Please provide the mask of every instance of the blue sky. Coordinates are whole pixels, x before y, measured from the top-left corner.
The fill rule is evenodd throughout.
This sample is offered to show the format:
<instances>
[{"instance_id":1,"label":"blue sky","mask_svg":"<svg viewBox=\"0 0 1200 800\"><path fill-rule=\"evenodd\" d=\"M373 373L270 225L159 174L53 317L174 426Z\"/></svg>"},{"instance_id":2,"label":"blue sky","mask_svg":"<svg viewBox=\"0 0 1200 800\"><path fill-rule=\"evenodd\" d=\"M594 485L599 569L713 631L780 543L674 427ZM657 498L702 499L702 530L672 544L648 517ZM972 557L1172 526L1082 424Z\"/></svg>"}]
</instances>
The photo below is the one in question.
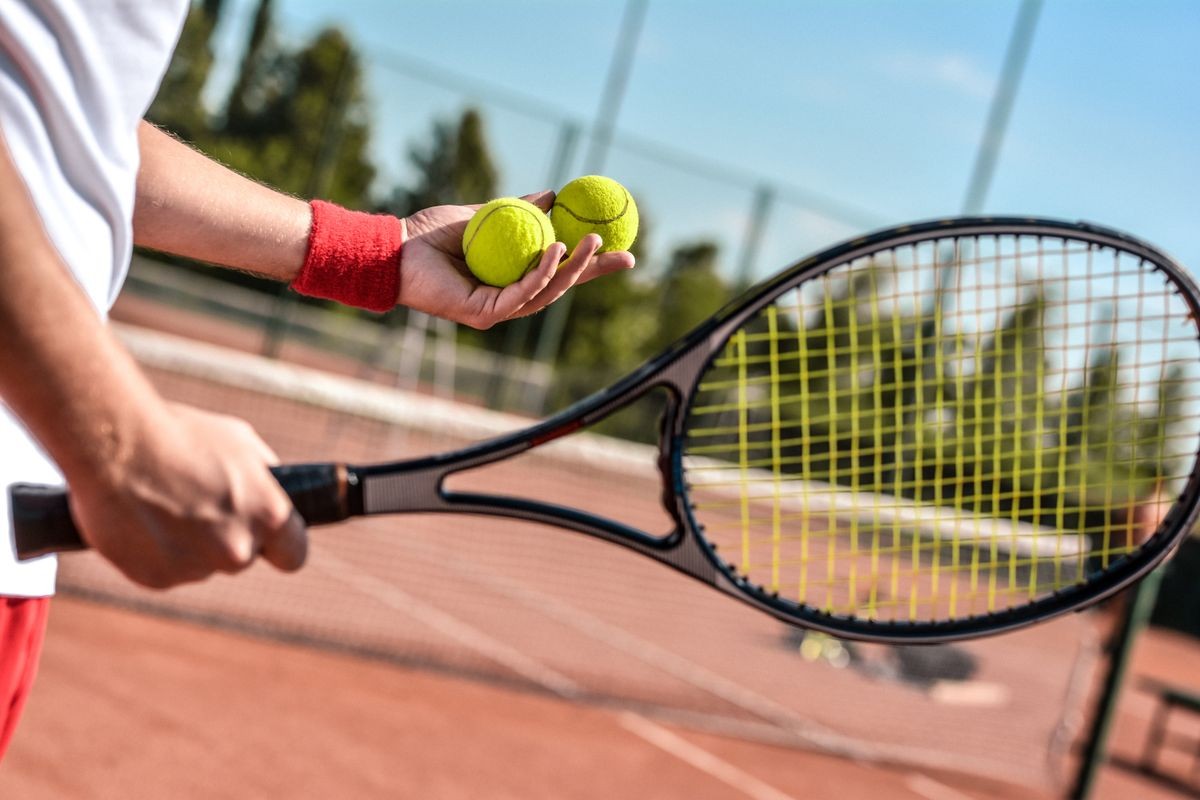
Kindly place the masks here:
<instances>
[{"instance_id":1,"label":"blue sky","mask_svg":"<svg viewBox=\"0 0 1200 800\"><path fill-rule=\"evenodd\" d=\"M871 227L958 212L1018 6L1014 0L871 2L860 0L723 2L651 0L618 126L626 137L664 145L722 167L721 175L701 175L656 161L627 146L614 147L603 170L632 188L649 222L647 235L654 254L699 237L719 241L729 270L738 260L756 181L777 183L849 206L853 219L821 203L782 202L774 206L754 271L761 277L814 250ZM1200 3L1046 0L985 211L1086 219L1127 230L1158 244L1200 272L1200 50ZM363 48L371 65L369 77L377 128L376 151L389 180L404 180L404 150L424 136L435 116L451 116L472 103L483 107L508 194L547 186L562 119L591 125L621 20L622 2L524 0L517 2L354 0L276 0L282 37L297 42L329 23L341 25ZM465 94L386 67L390 53L429 64L428 71L477 79L481 86ZM252 1L230 0L222 43L236 57ZM546 116L531 116L503 108L493 87L533 100ZM568 173L580 175L585 141Z\"/></svg>"}]
</instances>

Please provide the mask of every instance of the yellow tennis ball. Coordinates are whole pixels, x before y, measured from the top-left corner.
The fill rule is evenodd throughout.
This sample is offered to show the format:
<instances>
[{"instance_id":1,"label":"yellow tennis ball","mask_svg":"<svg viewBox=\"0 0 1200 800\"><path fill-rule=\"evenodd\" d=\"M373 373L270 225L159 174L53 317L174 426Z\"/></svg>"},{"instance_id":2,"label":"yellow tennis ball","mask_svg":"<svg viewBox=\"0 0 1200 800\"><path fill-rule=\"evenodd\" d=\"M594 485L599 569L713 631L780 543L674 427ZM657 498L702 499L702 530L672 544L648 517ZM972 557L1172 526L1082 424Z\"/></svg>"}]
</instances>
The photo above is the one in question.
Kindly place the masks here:
<instances>
[{"instance_id":1,"label":"yellow tennis ball","mask_svg":"<svg viewBox=\"0 0 1200 800\"><path fill-rule=\"evenodd\" d=\"M548 216L536 206L519 198L508 197L493 200L481 207L470 220L464 233L463 242L464 256L469 269L481 282L498 287L504 287L519 280L539 263L547 247L555 241L554 231Z\"/></svg>"},{"instance_id":2,"label":"yellow tennis ball","mask_svg":"<svg viewBox=\"0 0 1200 800\"><path fill-rule=\"evenodd\" d=\"M607 177L591 175L578 178L567 184L557 195L551 211L551 218L557 239L565 244L570 253L586 234L594 232L600 235L603 241L600 252L627 250L637 237L639 217L636 204L630 193L619 183Z\"/></svg>"}]
</instances>

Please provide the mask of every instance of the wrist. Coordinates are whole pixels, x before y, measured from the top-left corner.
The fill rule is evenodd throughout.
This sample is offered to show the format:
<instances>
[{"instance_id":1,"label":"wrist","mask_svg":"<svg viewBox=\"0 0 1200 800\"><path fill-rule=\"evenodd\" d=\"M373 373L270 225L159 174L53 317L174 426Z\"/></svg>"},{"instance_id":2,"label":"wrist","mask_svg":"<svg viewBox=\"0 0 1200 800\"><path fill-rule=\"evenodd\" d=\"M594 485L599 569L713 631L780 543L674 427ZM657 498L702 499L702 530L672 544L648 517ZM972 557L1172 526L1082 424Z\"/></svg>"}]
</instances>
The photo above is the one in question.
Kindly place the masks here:
<instances>
[{"instance_id":1,"label":"wrist","mask_svg":"<svg viewBox=\"0 0 1200 800\"><path fill-rule=\"evenodd\" d=\"M370 214L348 210L324 201L315 200L310 203L312 220L304 264L292 284L293 289L304 295L318 297L377 312L385 312L394 307L399 296L401 252L407 231L406 221L393 216Z\"/></svg>"},{"instance_id":2,"label":"wrist","mask_svg":"<svg viewBox=\"0 0 1200 800\"><path fill-rule=\"evenodd\" d=\"M146 453L158 449L158 440L172 429L172 415L166 403L151 390L134 402L115 404L103 413L95 413L62 454L54 455L69 485L76 490L86 486L106 490L125 485L146 459Z\"/></svg>"}]
</instances>

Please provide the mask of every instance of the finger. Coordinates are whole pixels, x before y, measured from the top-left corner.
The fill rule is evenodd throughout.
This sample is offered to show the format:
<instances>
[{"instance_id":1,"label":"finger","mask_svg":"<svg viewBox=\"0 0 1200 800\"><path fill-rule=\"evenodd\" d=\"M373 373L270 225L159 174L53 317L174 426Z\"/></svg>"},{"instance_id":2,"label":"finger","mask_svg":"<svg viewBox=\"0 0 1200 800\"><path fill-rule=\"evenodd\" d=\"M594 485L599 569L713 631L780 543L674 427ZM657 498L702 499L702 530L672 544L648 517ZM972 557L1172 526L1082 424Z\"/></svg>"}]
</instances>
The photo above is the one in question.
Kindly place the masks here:
<instances>
[{"instance_id":1,"label":"finger","mask_svg":"<svg viewBox=\"0 0 1200 800\"><path fill-rule=\"evenodd\" d=\"M485 322L491 324L509 318L546 288L549 283L556 277L556 271L566 249L562 243L554 242L546 249L537 267L529 272L519 281L504 288L497 294L491 307L485 314Z\"/></svg>"},{"instance_id":2,"label":"finger","mask_svg":"<svg viewBox=\"0 0 1200 800\"><path fill-rule=\"evenodd\" d=\"M555 192L548 190L542 190L542 191L522 196L521 199L525 200L547 212L551 209L555 199Z\"/></svg>"},{"instance_id":3,"label":"finger","mask_svg":"<svg viewBox=\"0 0 1200 800\"><path fill-rule=\"evenodd\" d=\"M233 436L241 442L247 445L266 463L272 465L279 463L279 457L275 452L261 437L248 421L235 417L224 417Z\"/></svg>"},{"instance_id":4,"label":"finger","mask_svg":"<svg viewBox=\"0 0 1200 800\"><path fill-rule=\"evenodd\" d=\"M275 466L280 464L280 459L275 451L263 440L256 434L253 437L253 445L256 451L268 466Z\"/></svg>"},{"instance_id":5,"label":"finger","mask_svg":"<svg viewBox=\"0 0 1200 800\"><path fill-rule=\"evenodd\" d=\"M630 269L636 266L636 260L632 253L628 251L612 251L614 252L599 253L596 257L595 261L605 272L618 271L621 269Z\"/></svg>"},{"instance_id":6,"label":"finger","mask_svg":"<svg viewBox=\"0 0 1200 800\"><path fill-rule=\"evenodd\" d=\"M591 261L575 283L576 286L586 283L598 277L633 268L635 264L635 260L631 254L625 251L597 254Z\"/></svg>"},{"instance_id":7,"label":"finger","mask_svg":"<svg viewBox=\"0 0 1200 800\"><path fill-rule=\"evenodd\" d=\"M230 526L219 539L213 542L211 558L202 563L207 572L213 569L226 574L235 574L244 570L252 564L260 551L261 534L256 526L252 524L247 526Z\"/></svg>"},{"instance_id":8,"label":"finger","mask_svg":"<svg viewBox=\"0 0 1200 800\"><path fill-rule=\"evenodd\" d=\"M573 286L577 283L592 263L593 257L603 241L597 234L588 234L576 247L569 259L561 264L550 283L535 297L517 312L516 316L526 316L535 313L561 297Z\"/></svg>"},{"instance_id":9,"label":"finger","mask_svg":"<svg viewBox=\"0 0 1200 800\"><path fill-rule=\"evenodd\" d=\"M302 567L307 557L308 543L307 526L299 513L293 507L282 524L263 532L261 552L263 558L278 569L287 572L295 571Z\"/></svg>"}]
</instances>

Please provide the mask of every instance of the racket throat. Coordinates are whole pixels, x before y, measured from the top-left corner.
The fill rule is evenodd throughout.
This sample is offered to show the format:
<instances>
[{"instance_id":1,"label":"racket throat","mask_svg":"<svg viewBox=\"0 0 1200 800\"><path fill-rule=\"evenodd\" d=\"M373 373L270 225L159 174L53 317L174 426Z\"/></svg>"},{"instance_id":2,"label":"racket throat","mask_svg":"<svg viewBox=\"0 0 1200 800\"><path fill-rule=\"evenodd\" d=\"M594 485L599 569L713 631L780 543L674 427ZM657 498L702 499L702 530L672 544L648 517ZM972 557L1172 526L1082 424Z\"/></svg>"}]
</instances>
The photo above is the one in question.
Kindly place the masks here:
<instances>
[{"instance_id":1,"label":"racket throat","mask_svg":"<svg viewBox=\"0 0 1200 800\"><path fill-rule=\"evenodd\" d=\"M399 471L392 469L382 473L375 473L369 468L350 471L359 475L362 514L369 515L404 513L414 513L447 510L447 501L441 486L445 468L439 466Z\"/></svg>"}]
</instances>

